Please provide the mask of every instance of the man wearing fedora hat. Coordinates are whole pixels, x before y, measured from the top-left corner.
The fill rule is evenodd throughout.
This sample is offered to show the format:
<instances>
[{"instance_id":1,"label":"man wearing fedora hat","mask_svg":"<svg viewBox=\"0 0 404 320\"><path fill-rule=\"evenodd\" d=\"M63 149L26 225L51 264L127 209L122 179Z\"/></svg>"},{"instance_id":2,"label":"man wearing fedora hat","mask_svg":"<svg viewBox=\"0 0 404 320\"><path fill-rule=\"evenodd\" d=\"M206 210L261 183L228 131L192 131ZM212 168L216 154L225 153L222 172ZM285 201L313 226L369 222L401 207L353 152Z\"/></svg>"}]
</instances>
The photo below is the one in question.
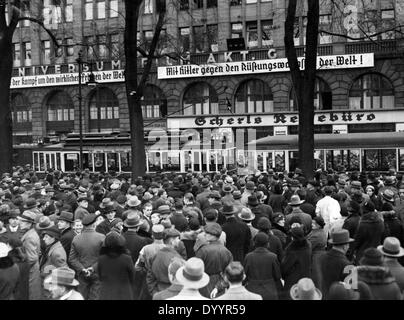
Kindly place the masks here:
<instances>
[{"instance_id":1,"label":"man wearing fedora hat","mask_svg":"<svg viewBox=\"0 0 404 320\"><path fill-rule=\"evenodd\" d=\"M29 275L29 300L40 300L42 295L41 284L41 280L39 266L39 258L41 250L40 238L34 227L35 225L36 214L26 209L18 218L20 227L23 233L24 233L21 239L23 247L25 251L26 255L26 260L30 266Z\"/></svg>"},{"instance_id":2,"label":"man wearing fedora hat","mask_svg":"<svg viewBox=\"0 0 404 320\"><path fill-rule=\"evenodd\" d=\"M124 239L125 237L126 242L126 246L129 250L131 254L133 262L136 263L139 256L140 250L146 245L151 243L153 240L147 237L144 237L139 234L139 229L143 222L141 218L141 212L136 210L127 210L124 215L127 217L124 221L123 225L127 230L123 234Z\"/></svg>"},{"instance_id":3,"label":"man wearing fedora hat","mask_svg":"<svg viewBox=\"0 0 404 320\"><path fill-rule=\"evenodd\" d=\"M244 221L249 228L251 233L251 243L255 236L258 232L258 231L259 230L252 226L252 222L255 218L255 216L251 209L243 207L238 214L238 217L243 221Z\"/></svg>"},{"instance_id":4,"label":"man wearing fedora hat","mask_svg":"<svg viewBox=\"0 0 404 320\"><path fill-rule=\"evenodd\" d=\"M45 270L49 270L49 266L56 267L56 268L61 267L67 266L67 258L66 253L64 249L59 240L60 238L60 230L55 226L53 226L43 230L42 235L43 240L46 246L44 254L40 257L40 271L44 278L47 275Z\"/></svg>"},{"instance_id":5,"label":"man wearing fedora hat","mask_svg":"<svg viewBox=\"0 0 404 320\"><path fill-rule=\"evenodd\" d=\"M236 211L231 203L224 203L222 211L226 218L226 222L223 224L222 228L226 235L226 247L231 251L234 261L244 261L244 257L249 251L251 243L251 232L249 227L239 219L234 216L239 213Z\"/></svg>"},{"instance_id":6,"label":"man wearing fedora hat","mask_svg":"<svg viewBox=\"0 0 404 320\"><path fill-rule=\"evenodd\" d=\"M397 238L393 237L386 237L382 245L378 246L377 248L384 256L384 262L386 266L390 269L390 271L396 280L400 288L401 292L404 292L404 267L398 262L398 258L403 257L404 255L404 249L401 247L400 242Z\"/></svg>"},{"instance_id":7,"label":"man wearing fedora hat","mask_svg":"<svg viewBox=\"0 0 404 320\"><path fill-rule=\"evenodd\" d=\"M80 284L75 278L75 271L67 267L61 267L59 268L53 269L51 275L45 280L45 284L49 285L49 290L51 293L52 299L57 300L84 300L83 296L77 291L74 289Z\"/></svg>"},{"instance_id":8,"label":"man wearing fedora hat","mask_svg":"<svg viewBox=\"0 0 404 320\"><path fill-rule=\"evenodd\" d=\"M74 223L73 217L73 213L66 211L62 211L57 219L57 226L60 231L60 241L67 255L69 255L70 254L71 244L76 234L72 228L72 224Z\"/></svg>"},{"instance_id":9,"label":"man wearing fedora hat","mask_svg":"<svg viewBox=\"0 0 404 320\"><path fill-rule=\"evenodd\" d=\"M115 220L116 211L114 205L112 201L109 201L109 203L102 206L102 213L105 218L96 228L96 231L105 235L109 233L111 230L113 221ZM100 206L101 207L102 203Z\"/></svg>"},{"instance_id":10,"label":"man wearing fedora hat","mask_svg":"<svg viewBox=\"0 0 404 320\"><path fill-rule=\"evenodd\" d=\"M18 218L19 214L20 216L20 211L17 207L16 209L11 209L8 214L7 217L6 231L6 235L5 235L7 239L13 239L20 240L23 234L23 233L19 225Z\"/></svg>"},{"instance_id":11,"label":"man wearing fedora hat","mask_svg":"<svg viewBox=\"0 0 404 320\"><path fill-rule=\"evenodd\" d=\"M325 299L329 289L333 282L343 281L346 276L344 273L344 268L352 263L347 259L346 254L349 248L349 244L355 240L350 238L348 230L340 229L341 230L336 230L331 233L331 239L328 241L333 247L320 257L320 266L322 282L322 286L321 291L325 294Z\"/></svg>"},{"instance_id":12,"label":"man wearing fedora hat","mask_svg":"<svg viewBox=\"0 0 404 320\"><path fill-rule=\"evenodd\" d=\"M201 182L201 189L197 196L196 197L196 202L198 203L201 210L204 211L209 205L208 199L211 193L211 187L210 180L207 178L203 178Z\"/></svg>"},{"instance_id":13,"label":"man wearing fedora hat","mask_svg":"<svg viewBox=\"0 0 404 320\"><path fill-rule=\"evenodd\" d=\"M312 226L312 219L310 215L304 212L300 209L300 205L305 201L300 199L299 195L295 194L291 196L290 201L288 204L292 208L292 212L285 217L285 222L286 226L290 226L293 219L294 218L299 217L302 222L304 226L305 232L306 235L310 233Z\"/></svg>"},{"instance_id":14,"label":"man wearing fedora hat","mask_svg":"<svg viewBox=\"0 0 404 320\"><path fill-rule=\"evenodd\" d=\"M176 278L179 283L183 285L183 289L176 296L166 299L169 300L208 300L210 299L201 295L199 291L202 288L206 287L209 282L209 277L207 273L205 273L205 267L204 263L200 258L192 257L186 261L184 265L177 270L176 274Z\"/></svg>"},{"instance_id":15,"label":"man wearing fedora hat","mask_svg":"<svg viewBox=\"0 0 404 320\"><path fill-rule=\"evenodd\" d=\"M78 275L78 279L80 283L79 287L79 291L86 300L97 300L99 295L100 283L97 274L93 271L97 269L95 266L98 260L100 250L106 236L95 231L96 226L95 225L97 217L95 214L88 214L82 219L83 228L82 232L76 236L73 239L69 256L69 262Z\"/></svg>"},{"instance_id":16,"label":"man wearing fedora hat","mask_svg":"<svg viewBox=\"0 0 404 320\"><path fill-rule=\"evenodd\" d=\"M81 196L77 199L77 203L78 205L74 212L74 220L79 219L83 220L83 219L86 215L90 214L88 210L89 199L88 198L85 194L84 196Z\"/></svg>"},{"instance_id":17,"label":"man wearing fedora hat","mask_svg":"<svg viewBox=\"0 0 404 320\"><path fill-rule=\"evenodd\" d=\"M38 203L36 199L32 198L28 198L25 202L24 206L23 207L24 210L28 210L36 214L37 215L41 215L41 211L38 208Z\"/></svg>"},{"instance_id":18,"label":"man wearing fedora hat","mask_svg":"<svg viewBox=\"0 0 404 320\"><path fill-rule=\"evenodd\" d=\"M248 197L253 195L254 191L255 191L256 187L254 182L250 180L246 182L244 191L242 192L242 196L240 200L241 204L245 206L249 205L248 204Z\"/></svg>"}]
</instances>

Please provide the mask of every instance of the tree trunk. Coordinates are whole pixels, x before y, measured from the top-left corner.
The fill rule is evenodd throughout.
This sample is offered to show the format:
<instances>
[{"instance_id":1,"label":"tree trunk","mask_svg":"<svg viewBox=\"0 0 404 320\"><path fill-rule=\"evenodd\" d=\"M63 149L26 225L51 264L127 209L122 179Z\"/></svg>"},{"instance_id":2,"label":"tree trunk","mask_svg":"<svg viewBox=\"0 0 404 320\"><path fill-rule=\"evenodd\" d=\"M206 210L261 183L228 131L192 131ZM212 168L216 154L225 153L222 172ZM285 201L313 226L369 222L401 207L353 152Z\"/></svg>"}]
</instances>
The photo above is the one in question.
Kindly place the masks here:
<instances>
[{"instance_id":1,"label":"tree trunk","mask_svg":"<svg viewBox=\"0 0 404 320\"><path fill-rule=\"evenodd\" d=\"M293 37L297 0L289 0L285 25L285 35L284 39L286 55L288 60L293 86L295 91L297 104L299 115L298 146L299 150L299 166L307 178L312 178L314 175L315 162L314 164L314 94L316 70L318 31L319 9L319 0L308 0L308 12L307 16L308 20L306 33L305 62L305 69L301 72L299 67Z\"/></svg>"},{"instance_id":2,"label":"tree trunk","mask_svg":"<svg viewBox=\"0 0 404 320\"><path fill-rule=\"evenodd\" d=\"M12 72L13 61L12 58L12 39L7 31L0 31L0 138L0 173L11 172L12 168L13 151L12 136L12 122L10 106L10 87Z\"/></svg>"},{"instance_id":3,"label":"tree trunk","mask_svg":"<svg viewBox=\"0 0 404 320\"><path fill-rule=\"evenodd\" d=\"M139 13L139 7L142 1L136 0L137 1L130 0L125 2L125 33L124 37L125 57L125 78L126 92L128 104L130 125L131 143L131 155L132 181L139 176L144 176L146 167L145 169L146 160L144 142L144 134L143 119L140 101L141 93L137 92L138 88L137 70L137 25Z\"/></svg>"}]
</instances>

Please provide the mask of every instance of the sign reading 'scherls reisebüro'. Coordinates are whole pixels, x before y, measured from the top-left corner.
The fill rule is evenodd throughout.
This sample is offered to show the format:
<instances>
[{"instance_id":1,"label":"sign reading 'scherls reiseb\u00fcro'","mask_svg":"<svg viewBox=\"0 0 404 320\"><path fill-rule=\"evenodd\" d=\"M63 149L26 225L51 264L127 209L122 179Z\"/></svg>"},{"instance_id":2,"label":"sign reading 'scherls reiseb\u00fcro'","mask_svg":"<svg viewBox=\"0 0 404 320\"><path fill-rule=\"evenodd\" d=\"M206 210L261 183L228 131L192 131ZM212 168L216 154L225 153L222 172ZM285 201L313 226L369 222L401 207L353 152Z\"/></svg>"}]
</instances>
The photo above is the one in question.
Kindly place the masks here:
<instances>
[{"instance_id":1,"label":"sign reading 'scherls reiseb\u00fcro'","mask_svg":"<svg viewBox=\"0 0 404 320\"><path fill-rule=\"evenodd\" d=\"M290 70L286 57L280 59L273 59L250 61L227 62L198 65L193 64L158 67L158 79L188 78L193 77L220 76L257 73L280 72L286 72ZM328 56L317 56L317 70L340 69L374 67L374 53L366 53L364 54L336 55ZM305 69L305 57L299 57L298 62L301 70Z\"/></svg>"}]
</instances>

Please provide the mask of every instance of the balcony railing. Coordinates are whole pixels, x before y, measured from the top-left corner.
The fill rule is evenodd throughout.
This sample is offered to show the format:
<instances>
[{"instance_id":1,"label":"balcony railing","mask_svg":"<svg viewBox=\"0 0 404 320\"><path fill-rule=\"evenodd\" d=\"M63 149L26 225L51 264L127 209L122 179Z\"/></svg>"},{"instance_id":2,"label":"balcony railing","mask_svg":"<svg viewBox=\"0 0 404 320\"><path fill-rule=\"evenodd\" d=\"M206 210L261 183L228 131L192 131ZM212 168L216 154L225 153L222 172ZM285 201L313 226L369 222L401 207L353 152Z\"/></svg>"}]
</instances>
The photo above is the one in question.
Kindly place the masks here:
<instances>
[{"instance_id":1,"label":"balcony railing","mask_svg":"<svg viewBox=\"0 0 404 320\"><path fill-rule=\"evenodd\" d=\"M359 42L349 43L345 44L345 53L348 54L369 53L369 52L380 53L389 53L396 52L397 50L397 41L395 40L381 40L383 41L379 41L371 42L372 41Z\"/></svg>"}]
</instances>

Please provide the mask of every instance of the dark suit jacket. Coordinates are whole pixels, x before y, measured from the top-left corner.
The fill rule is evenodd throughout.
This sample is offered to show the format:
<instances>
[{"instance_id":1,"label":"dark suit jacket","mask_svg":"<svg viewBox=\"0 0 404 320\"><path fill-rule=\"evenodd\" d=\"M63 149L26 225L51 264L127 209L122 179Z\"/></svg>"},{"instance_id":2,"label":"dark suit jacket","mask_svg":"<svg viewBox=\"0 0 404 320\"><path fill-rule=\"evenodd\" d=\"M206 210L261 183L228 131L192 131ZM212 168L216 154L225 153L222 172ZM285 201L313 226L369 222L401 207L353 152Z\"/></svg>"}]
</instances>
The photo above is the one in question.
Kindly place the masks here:
<instances>
[{"instance_id":1,"label":"dark suit jacket","mask_svg":"<svg viewBox=\"0 0 404 320\"><path fill-rule=\"evenodd\" d=\"M129 229L129 230L124 233L123 232L123 236L126 240L126 246L129 250L131 253L132 259L135 264L137 260L139 255L140 250L146 245L152 243L152 239L144 237L139 236L137 232Z\"/></svg>"},{"instance_id":2,"label":"dark suit jacket","mask_svg":"<svg viewBox=\"0 0 404 320\"><path fill-rule=\"evenodd\" d=\"M223 230L226 234L226 246L232 254L234 261L244 261L244 256L248 253L250 248L251 234L250 228L244 223L239 221L234 217L230 217L223 225Z\"/></svg>"},{"instance_id":3,"label":"dark suit jacket","mask_svg":"<svg viewBox=\"0 0 404 320\"><path fill-rule=\"evenodd\" d=\"M67 254L71 253L70 252L71 246L72 241L76 234L72 228L68 228L62 231L61 230L61 234L60 241Z\"/></svg>"},{"instance_id":4,"label":"dark suit jacket","mask_svg":"<svg viewBox=\"0 0 404 320\"><path fill-rule=\"evenodd\" d=\"M323 294L323 300L328 294L329 288L333 282L343 281L343 279L348 275L343 273L345 267L351 264L345 255L341 252L334 249L331 249L324 254L320 259L320 268L322 275L322 286L321 290Z\"/></svg>"}]
</instances>

